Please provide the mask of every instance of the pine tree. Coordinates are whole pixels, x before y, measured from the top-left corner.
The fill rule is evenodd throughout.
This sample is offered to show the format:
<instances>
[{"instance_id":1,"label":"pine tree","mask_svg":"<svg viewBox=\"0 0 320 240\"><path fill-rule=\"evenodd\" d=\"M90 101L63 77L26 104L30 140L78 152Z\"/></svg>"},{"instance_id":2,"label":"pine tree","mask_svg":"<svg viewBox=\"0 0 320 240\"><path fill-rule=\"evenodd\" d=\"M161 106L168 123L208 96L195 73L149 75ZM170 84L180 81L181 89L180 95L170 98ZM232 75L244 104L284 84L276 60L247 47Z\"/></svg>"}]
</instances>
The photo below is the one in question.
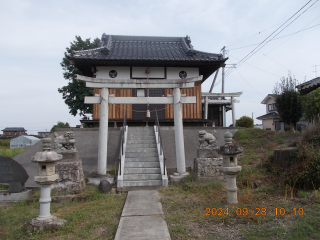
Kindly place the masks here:
<instances>
[{"instance_id":1,"label":"pine tree","mask_svg":"<svg viewBox=\"0 0 320 240\"><path fill-rule=\"evenodd\" d=\"M76 79L76 74L81 74L76 67L70 64L68 59L65 56L60 64L64 70L63 77L69 81L67 85L62 87L63 88L58 88L58 92L62 93L62 97L70 109L69 113L75 116L79 113L80 116L85 116L85 114L92 114L93 108L93 104L84 104L84 96L93 96L93 89L86 87L84 82L81 82ZM76 36L74 41L69 44L71 44L69 48L66 48L67 52L70 53L74 50L83 50L95 48L99 46L100 39L96 38L91 43L90 39L82 40L81 36Z\"/></svg>"}]
</instances>

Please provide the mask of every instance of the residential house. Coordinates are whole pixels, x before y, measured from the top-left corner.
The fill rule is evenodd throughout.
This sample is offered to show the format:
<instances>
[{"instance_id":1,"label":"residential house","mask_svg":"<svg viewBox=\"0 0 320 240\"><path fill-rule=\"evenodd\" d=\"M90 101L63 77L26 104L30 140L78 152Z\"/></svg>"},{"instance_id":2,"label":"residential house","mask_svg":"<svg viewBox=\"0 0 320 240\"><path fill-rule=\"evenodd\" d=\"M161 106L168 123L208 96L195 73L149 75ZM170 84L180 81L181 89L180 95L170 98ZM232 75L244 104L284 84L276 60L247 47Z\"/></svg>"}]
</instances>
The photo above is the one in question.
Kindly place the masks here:
<instances>
[{"instance_id":1,"label":"residential house","mask_svg":"<svg viewBox=\"0 0 320 240\"><path fill-rule=\"evenodd\" d=\"M286 125L281 119L281 118L278 113L275 105L276 101L275 99L276 95L274 94L268 94L263 100L261 103L266 105L266 114L256 118L256 119L261 120L262 120L263 129L268 130L277 131L281 130L285 130Z\"/></svg>"},{"instance_id":2,"label":"residential house","mask_svg":"<svg viewBox=\"0 0 320 240\"><path fill-rule=\"evenodd\" d=\"M3 131L3 136L7 136L11 137L12 135L12 137L17 136L26 135L26 133L27 129L26 131L23 127L8 127L0 131Z\"/></svg>"}]
</instances>

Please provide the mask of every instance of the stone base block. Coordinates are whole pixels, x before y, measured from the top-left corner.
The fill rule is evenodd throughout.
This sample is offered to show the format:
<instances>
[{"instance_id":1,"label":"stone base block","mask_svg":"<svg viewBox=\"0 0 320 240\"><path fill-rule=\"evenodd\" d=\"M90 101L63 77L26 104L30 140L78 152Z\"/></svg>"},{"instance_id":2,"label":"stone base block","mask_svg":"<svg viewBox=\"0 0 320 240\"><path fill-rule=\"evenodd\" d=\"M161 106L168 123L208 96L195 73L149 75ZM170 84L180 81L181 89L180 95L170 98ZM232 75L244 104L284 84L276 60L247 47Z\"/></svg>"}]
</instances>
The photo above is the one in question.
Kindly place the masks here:
<instances>
[{"instance_id":1,"label":"stone base block","mask_svg":"<svg viewBox=\"0 0 320 240\"><path fill-rule=\"evenodd\" d=\"M5 190L0 190L0 201L19 201L27 199L32 193L32 191L33 190L27 189L23 191L18 193L10 193L9 191Z\"/></svg>"},{"instance_id":2,"label":"stone base block","mask_svg":"<svg viewBox=\"0 0 320 240\"><path fill-rule=\"evenodd\" d=\"M68 162L77 161L78 159L78 153L79 152L70 150L68 151L64 151L59 153L63 156L63 159L58 162Z\"/></svg>"},{"instance_id":3,"label":"stone base block","mask_svg":"<svg viewBox=\"0 0 320 240\"><path fill-rule=\"evenodd\" d=\"M222 159L220 158L195 158L194 161L194 166L193 171L194 177L196 181L210 181L212 180L223 181L225 177L224 176L223 172L220 171L220 167L222 166Z\"/></svg>"},{"instance_id":4,"label":"stone base block","mask_svg":"<svg viewBox=\"0 0 320 240\"><path fill-rule=\"evenodd\" d=\"M212 148L214 149L207 148L203 148L201 149L197 149L197 157L200 158L218 158L221 156L218 153L218 148Z\"/></svg>"},{"instance_id":5,"label":"stone base block","mask_svg":"<svg viewBox=\"0 0 320 240\"><path fill-rule=\"evenodd\" d=\"M39 232L52 230L61 228L63 225L67 223L67 221L62 219L60 219L54 216L44 220L40 220L36 218L30 220L24 224L23 229L30 232L34 232L35 230L39 231Z\"/></svg>"},{"instance_id":6,"label":"stone base block","mask_svg":"<svg viewBox=\"0 0 320 240\"><path fill-rule=\"evenodd\" d=\"M187 172L183 174L175 173L172 175L170 175L170 180L173 182L179 182L184 178L190 174Z\"/></svg>"},{"instance_id":7,"label":"stone base block","mask_svg":"<svg viewBox=\"0 0 320 240\"><path fill-rule=\"evenodd\" d=\"M59 178L58 182L52 185L52 189L54 189L59 192L66 194L77 194L82 192L85 188L85 182L83 173L82 164L81 160L76 159L78 160L69 161L65 161L57 162L56 165L56 172L59 176ZM77 152L72 152L74 153L69 153L77 156Z\"/></svg>"},{"instance_id":8,"label":"stone base block","mask_svg":"<svg viewBox=\"0 0 320 240\"><path fill-rule=\"evenodd\" d=\"M273 163L274 165L278 165L285 169L290 167L294 158L296 155L298 151L298 148L296 147L289 147L287 148L279 149L275 149L274 152L274 158Z\"/></svg>"}]
</instances>

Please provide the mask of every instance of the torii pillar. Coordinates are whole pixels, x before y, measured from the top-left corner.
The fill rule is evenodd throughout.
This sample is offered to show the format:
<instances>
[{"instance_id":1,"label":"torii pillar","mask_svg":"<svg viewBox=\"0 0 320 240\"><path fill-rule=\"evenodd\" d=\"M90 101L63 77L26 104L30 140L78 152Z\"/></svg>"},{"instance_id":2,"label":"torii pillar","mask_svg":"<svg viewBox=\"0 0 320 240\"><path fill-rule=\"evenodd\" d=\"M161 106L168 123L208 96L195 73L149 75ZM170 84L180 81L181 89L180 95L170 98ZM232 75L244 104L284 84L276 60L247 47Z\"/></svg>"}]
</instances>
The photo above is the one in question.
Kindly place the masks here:
<instances>
[{"instance_id":1,"label":"torii pillar","mask_svg":"<svg viewBox=\"0 0 320 240\"><path fill-rule=\"evenodd\" d=\"M100 175L105 175L107 171L107 155L108 135L108 118L109 108L108 110L109 99L108 88L104 87L102 88L101 89L101 94L100 113L100 117L99 134L98 151L98 155L97 174Z\"/></svg>"},{"instance_id":2,"label":"torii pillar","mask_svg":"<svg viewBox=\"0 0 320 240\"><path fill-rule=\"evenodd\" d=\"M177 172L173 175L177 176L182 175L182 176L188 174L186 173L185 160L184 137L183 128L182 116L181 101L181 95L180 88L174 88L173 90L174 118L175 137L176 149L176 154Z\"/></svg>"}]
</instances>

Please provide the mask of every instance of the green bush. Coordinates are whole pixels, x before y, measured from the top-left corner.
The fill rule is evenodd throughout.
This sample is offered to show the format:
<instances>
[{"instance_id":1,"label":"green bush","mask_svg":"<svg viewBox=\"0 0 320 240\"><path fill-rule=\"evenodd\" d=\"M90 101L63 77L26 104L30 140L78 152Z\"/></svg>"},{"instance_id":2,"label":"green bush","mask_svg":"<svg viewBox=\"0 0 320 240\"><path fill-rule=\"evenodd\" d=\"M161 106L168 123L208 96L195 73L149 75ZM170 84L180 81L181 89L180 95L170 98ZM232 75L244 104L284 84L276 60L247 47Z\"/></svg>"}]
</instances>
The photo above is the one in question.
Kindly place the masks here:
<instances>
[{"instance_id":1,"label":"green bush","mask_svg":"<svg viewBox=\"0 0 320 240\"><path fill-rule=\"evenodd\" d=\"M239 127L253 128L254 127L254 123L253 119L247 116L242 116L241 118L236 120L236 126Z\"/></svg>"},{"instance_id":2,"label":"green bush","mask_svg":"<svg viewBox=\"0 0 320 240\"><path fill-rule=\"evenodd\" d=\"M293 162L292 166L286 171L286 175L288 182L296 182L296 186L312 189L313 183L316 187L320 187L320 147L320 126L315 127L310 129L305 132L302 138L302 143L298 145L299 151Z\"/></svg>"},{"instance_id":3,"label":"green bush","mask_svg":"<svg viewBox=\"0 0 320 240\"><path fill-rule=\"evenodd\" d=\"M298 197L301 198L306 198L307 194L307 192L303 191L298 191Z\"/></svg>"},{"instance_id":4,"label":"green bush","mask_svg":"<svg viewBox=\"0 0 320 240\"><path fill-rule=\"evenodd\" d=\"M237 131L234 137L238 139L239 140L247 139L250 138L250 135L245 131L241 129Z\"/></svg>"},{"instance_id":5,"label":"green bush","mask_svg":"<svg viewBox=\"0 0 320 240\"><path fill-rule=\"evenodd\" d=\"M10 139L0 139L0 146L6 147L10 147Z\"/></svg>"},{"instance_id":6,"label":"green bush","mask_svg":"<svg viewBox=\"0 0 320 240\"><path fill-rule=\"evenodd\" d=\"M51 132L55 132L55 129L58 128L70 128L70 126L68 122L65 123L58 121L56 125L54 125L50 131Z\"/></svg>"}]
</instances>

